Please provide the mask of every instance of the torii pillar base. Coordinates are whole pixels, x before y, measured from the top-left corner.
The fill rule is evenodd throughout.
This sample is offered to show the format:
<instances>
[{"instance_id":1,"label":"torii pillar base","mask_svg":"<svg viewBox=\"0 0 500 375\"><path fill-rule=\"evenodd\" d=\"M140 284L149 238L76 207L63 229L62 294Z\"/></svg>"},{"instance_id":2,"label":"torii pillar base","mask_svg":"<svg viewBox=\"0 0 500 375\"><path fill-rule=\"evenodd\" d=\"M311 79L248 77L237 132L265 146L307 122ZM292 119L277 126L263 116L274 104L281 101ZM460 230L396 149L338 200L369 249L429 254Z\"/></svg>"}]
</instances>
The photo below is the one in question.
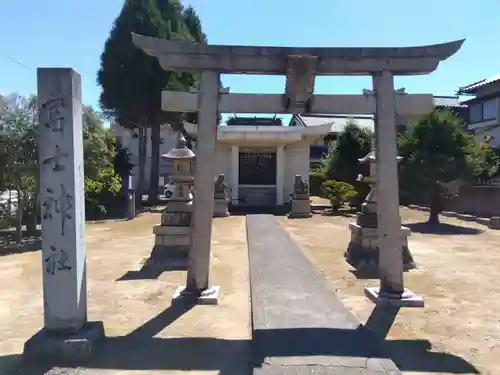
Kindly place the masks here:
<instances>
[{"instance_id":1,"label":"torii pillar base","mask_svg":"<svg viewBox=\"0 0 500 375\"><path fill-rule=\"evenodd\" d=\"M381 294L378 287L366 287L364 291L366 296L374 303L379 306L386 307L424 307L425 305L424 301L422 297L416 294L405 288L403 294L400 296L394 296Z\"/></svg>"}]
</instances>

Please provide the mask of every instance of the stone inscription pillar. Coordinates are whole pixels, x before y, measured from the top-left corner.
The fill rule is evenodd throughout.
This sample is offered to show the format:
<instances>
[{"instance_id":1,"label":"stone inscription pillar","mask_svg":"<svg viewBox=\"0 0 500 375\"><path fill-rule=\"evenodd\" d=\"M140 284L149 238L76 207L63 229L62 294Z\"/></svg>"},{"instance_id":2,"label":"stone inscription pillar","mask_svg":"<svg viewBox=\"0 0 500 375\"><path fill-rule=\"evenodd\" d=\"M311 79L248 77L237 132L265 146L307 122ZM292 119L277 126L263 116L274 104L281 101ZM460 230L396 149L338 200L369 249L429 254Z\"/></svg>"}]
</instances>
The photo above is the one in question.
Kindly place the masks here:
<instances>
[{"instance_id":1,"label":"stone inscription pillar","mask_svg":"<svg viewBox=\"0 0 500 375\"><path fill-rule=\"evenodd\" d=\"M40 194L42 234L43 286L44 310L44 327L49 330L76 332L87 322L86 256L84 241L85 219L83 145L81 86L81 77L71 69L38 69L38 94L40 117L40 123L38 135L40 174Z\"/></svg>"},{"instance_id":2,"label":"stone inscription pillar","mask_svg":"<svg viewBox=\"0 0 500 375\"><path fill-rule=\"evenodd\" d=\"M214 196L214 185L213 174L215 162L217 128L218 124L219 72L203 70L201 74L201 81L199 95L198 141L196 150L197 160L194 188L194 198L193 205L191 250L189 254L189 259L185 295L202 296L203 292L209 290L209 280L211 245L211 238Z\"/></svg>"},{"instance_id":3,"label":"stone inscription pillar","mask_svg":"<svg viewBox=\"0 0 500 375\"><path fill-rule=\"evenodd\" d=\"M87 322L86 252L84 242L85 220L83 144L83 108L81 98L81 78L74 70L66 68L41 68L37 70L39 114L38 145L40 172L40 195L42 230L42 247L44 327L25 342L23 356L29 359L76 363L87 360L95 350L94 346L104 338L104 328L102 322Z\"/></svg>"},{"instance_id":4,"label":"stone inscription pillar","mask_svg":"<svg viewBox=\"0 0 500 375\"><path fill-rule=\"evenodd\" d=\"M392 73L388 71L383 71L373 76L373 86L375 91L376 101L375 131L376 143L377 175L376 184L378 204L377 216L378 224L379 253L380 289L379 295L400 298L404 291L403 278L403 266L401 250L399 244L399 234L401 227L399 211L399 196L396 137L396 122L394 80Z\"/></svg>"}]
</instances>

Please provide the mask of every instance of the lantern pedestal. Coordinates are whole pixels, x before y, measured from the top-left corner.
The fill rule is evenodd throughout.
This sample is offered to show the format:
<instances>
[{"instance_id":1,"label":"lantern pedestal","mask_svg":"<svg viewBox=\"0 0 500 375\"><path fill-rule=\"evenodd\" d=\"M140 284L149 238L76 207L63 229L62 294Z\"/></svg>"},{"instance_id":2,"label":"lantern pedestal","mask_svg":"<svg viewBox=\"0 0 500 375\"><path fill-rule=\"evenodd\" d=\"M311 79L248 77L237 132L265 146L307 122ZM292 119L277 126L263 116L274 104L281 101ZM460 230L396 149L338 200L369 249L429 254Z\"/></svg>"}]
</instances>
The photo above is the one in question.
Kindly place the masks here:
<instances>
[{"instance_id":1,"label":"lantern pedestal","mask_svg":"<svg viewBox=\"0 0 500 375\"><path fill-rule=\"evenodd\" d=\"M378 272L378 257L379 245L377 228L364 227L357 223L349 223L349 227L351 235L349 244L344 256L347 263L356 269L374 273ZM411 234L411 230L407 227L401 226L400 237L400 248L403 258L403 268L405 271L416 268L416 265L409 250L408 243L408 238Z\"/></svg>"}]
</instances>

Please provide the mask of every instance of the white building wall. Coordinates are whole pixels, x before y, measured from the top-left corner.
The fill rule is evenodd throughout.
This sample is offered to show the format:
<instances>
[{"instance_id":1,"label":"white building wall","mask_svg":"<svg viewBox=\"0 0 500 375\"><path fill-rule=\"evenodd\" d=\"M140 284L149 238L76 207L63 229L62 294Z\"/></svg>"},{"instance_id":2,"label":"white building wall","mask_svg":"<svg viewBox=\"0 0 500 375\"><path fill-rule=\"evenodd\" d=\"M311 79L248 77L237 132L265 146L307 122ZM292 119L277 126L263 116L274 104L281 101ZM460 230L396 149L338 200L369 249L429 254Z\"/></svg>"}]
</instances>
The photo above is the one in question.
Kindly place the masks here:
<instances>
[{"instance_id":1,"label":"white building wall","mask_svg":"<svg viewBox=\"0 0 500 375\"><path fill-rule=\"evenodd\" d=\"M137 188L138 180L138 175L139 153L138 149L139 143L139 138L133 134L138 134L137 130L134 131L124 128L117 124L112 124L112 129L115 135L123 147L127 149L130 155L130 161L134 166L131 171L134 188ZM160 148L160 179L159 184L161 181L161 177L163 177L164 183L167 183L168 177L171 173L171 163L161 158L161 156L175 147L177 139L177 133L172 131L167 127L163 127L160 134L161 139ZM145 168L145 189L149 188L149 183L151 160L151 129L147 129L147 148Z\"/></svg>"},{"instance_id":2,"label":"white building wall","mask_svg":"<svg viewBox=\"0 0 500 375\"><path fill-rule=\"evenodd\" d=\"M216 159L214 173L214 177L217 177L220 173L224 174L227 185L230 186L231 184L231 146L229 145L218 142L216 146Z\"/></svg>"},{"instance_id":3,"label":"white building wall","mask_svg":"<svg viewBox=\"0 0 500 375\"><path fill-rule=\"evenodd\" d=\"M276 173L283 176L283 184L277 184L278 188L282 185L283 191L283 203L289 202L293 189L295 175L300 174L303 180L308 182L309 176L309 167L310 143L313 141L308 139L285 145L283 149L283 169L282 173ZM214 170L214 178L222 173L225 175L225 181L232 190L234 189L233 185L238 181L238 175L233 176L232 159L238 160L238 152L234 156L232 147L229 143L217 142L216 149L216 158ZM121 126L113 124L113 130L125 149L126 147L131 155L131 162L134 166L132 173L134 185L137 189L138 177L138 137L134 137L134 132L123 128ZM164 154L176 146L177 133L172 131L165 127L161 132L160 156ZM145 188L149 187L149 179L151 160L151 133L148 129L148 138L145 180L146 180ZM163 177L164 183L168 183L168 177L171 173L171 163L160 158L160 177ZM276 146L265 148L273 151L277 151ZM254 149L255 147L242 146L243 149ZM196 147L192 150L196 155ZM233 196L237 199L236 191ZM280 200L279 193L276 198ZM237 152L239 148L234 147ZM261 146L258 150L263 150ZM235 172L239 171L236 167Z\"/></svg>"}]
</instances>

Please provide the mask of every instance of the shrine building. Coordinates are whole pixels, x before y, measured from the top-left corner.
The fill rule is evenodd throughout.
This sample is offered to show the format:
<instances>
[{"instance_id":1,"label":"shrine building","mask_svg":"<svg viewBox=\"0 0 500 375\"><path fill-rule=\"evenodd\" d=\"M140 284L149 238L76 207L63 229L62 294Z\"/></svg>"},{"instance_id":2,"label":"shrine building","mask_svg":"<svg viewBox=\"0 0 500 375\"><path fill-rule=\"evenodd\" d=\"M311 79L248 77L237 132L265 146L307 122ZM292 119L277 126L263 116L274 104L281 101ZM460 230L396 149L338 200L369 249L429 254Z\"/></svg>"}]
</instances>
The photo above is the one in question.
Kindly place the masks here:
<instances>
[{"instance_id":1,"label":"shrine building","mask_svg":"<svg viewBox=\"0 0 500 375\"><path fill-rule=\"evenodd\" d=\"M295 175L300 174L304 181L308 181L311 157L314 143L322 140L329 134L334 122L331 118L319 119L309 124L290 122L289 126L284 125L279 117L234 117L218 127L214 178L222 173L230 190L231 204L237 206L282 206L288 202L293 189ZM115 123L111 126L120 145L128 150L133 168L132 172L133 182L136 188L138 177L138 138L134 131L128 130ZM176 145L176 134L167 126L162 128L161 134L160 155L165 154ZM160 192L168 181L168 177L171 173L170 161L160 159ZM145 187L149 186L149 171L151 163L150 142L148 146L145 176L146 180ZM191 138L196 139L197 125L192 123L185 123L184 126ZM196 153L196 141L192 150Z\"/></svg>"},{"instance_id":2,"label":"shrine building","mask_svg":"<svg viewBox=\"0 0 500 375\"><path fill-rule=\"evenodd\" d=\"M326 136L332 127L332 120L317 121L313 126L284 126L280 118L272 117L234 117L230 118L225 124L218 127L214 176L224 174L226 183L230 188L231 204L237 206L281 206L289 202L293 189L295 175L300 174L305 182L309 180L310 152L312 143ZM187 123L185 129L195 137L196 131L196 125Z\"/></svg>"}]
</instances>

